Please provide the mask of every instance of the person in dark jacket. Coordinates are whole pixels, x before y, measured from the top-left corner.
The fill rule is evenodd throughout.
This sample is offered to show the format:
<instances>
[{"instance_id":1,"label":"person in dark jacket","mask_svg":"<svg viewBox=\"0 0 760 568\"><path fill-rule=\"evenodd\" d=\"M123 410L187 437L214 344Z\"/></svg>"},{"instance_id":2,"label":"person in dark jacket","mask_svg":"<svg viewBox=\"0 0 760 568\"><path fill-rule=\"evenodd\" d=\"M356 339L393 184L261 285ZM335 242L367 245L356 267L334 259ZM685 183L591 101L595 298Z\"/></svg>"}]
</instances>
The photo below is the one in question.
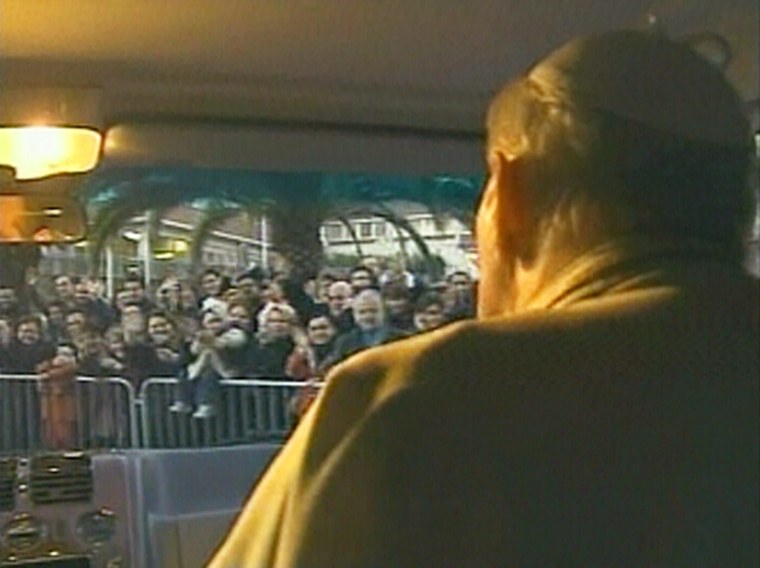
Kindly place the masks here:
<instances>
[{"instance_id":1,"label":"person in dark jacket","mask_svg":"<svg viewBox=\"0 0 760 568\"><path fill-rule=\"evenodd\" d=\"M111 377L120 377L124 375L124 368L122 362L109 355L107 342L103 335L88 330L80 339L77 346L74 346L76 350L78 362L77 367L78 373L83 376L100 378Z\"/></svg>"},{"instance_id":2,"label":"person in dark jacket","mask_svg":"<svg viewBox=\"0 0 760 568\"><path fill-rule=\"evenodd\" d=\"M6 371L11 373L28 374L36 373L37 368L41 363L51 360L56 354L54 345L43 338L41 321L36 316L22 316L17 322L15 328L15 336L10 342L6 364Z\"/></svg>"},{"instance_id":3,"label":"person in dark jacket","mask_svg":"<svg viewBox=\"0 0 760 568\"><path fill-rule=\"evenodd\" d=\"M0 317L2 317L14 320L19 317L21 308L18 301L18 297L15 289L9 286L0 285Z\"/></svg>"},{"instance_id":4,"label":"person in dark jacket","mask_svg":"<svg viewBox=\"0 0 760 568\"><path fill-rule=\"evenodd\" d=\"M354 300L353 307L354 317L356 321L356 327L350 331L338 337L334 350L324 365L329 367L364 349L388 343L408 336L401 331L391 327L387 321L380 293L372 289L363 290Z\"/></svg>"},{"instance_id":5,"label":"person in dark jacket","mask_svg":"<svg viewBox=\"0 0 760 568\"><path fill-rule=\"evenodd\" d=\"M329 285L327 292L327 304L330 317L334 323L339 334L345 333L354 328L355 323L351 306L351 302L353 294L351 286L347 281L342 280L338 280Z\"/></svg>"},{"instance_id":6,"label":"person in dark jacket","mask_svg":"<svg viewBox=\"0 0 760 568\"><path fill-rule=\"evenodd\" d=\"M394 282L390 282L382 287L381 293L387 314L386 316L388 325L407 334L411 334L415 332L414 318L414 312L410 290L406 286L401 280Z\"/></svg>"},{"instance_id":7,"label":"person in dark jacket","mask_svg":"<svg viewBox=\"0 0 760 568\"><path fill-rule=\"evenodd\" d=\"M287 304L269 303L259 315L259 332L256 343L251 351L250 366L250 371L253 376L272 378L284 377L288 358L296 346L292 336L292 327L296 319L295 311Z\"/></svg>"},{"instance_id":8,"label":"person in dark jacket","mask_svg":"<svg viewBox=\"0 0 760 568\"><path fill-rule=\"evenodd\" d=\"M323 364L332 352L335 346L336 330L334 324L327 315L317 315L309 320L306 328L305 341L300 342L289 356L286 367L287 376L300 380L307 380L323 375Z\"/></svg>"},{"instance_id":9,"label":"person in dark jacket","mask_svg":"<svg viewBox=\"0 0 760 568\"><path fill-rule=\"evenodd\" d=\"M182 367L181 359L184 346L174 322L166 313L159 311L153 311L147 319L147 345L150 349L152 355L149 359L147 373L148 377L177 377Z\"/></svg>"},{"instance_id":10,"label":"person in dark jacket","mask_svg":"<svg viewBox=\"0 0 760 568\"><path fill-rule=\"evenodd\" d=\"M5 317L0 317L0 371L6 370L9 354L8 349L10 345L13 331L12 321Z\"/></svg>"}]
</instances>

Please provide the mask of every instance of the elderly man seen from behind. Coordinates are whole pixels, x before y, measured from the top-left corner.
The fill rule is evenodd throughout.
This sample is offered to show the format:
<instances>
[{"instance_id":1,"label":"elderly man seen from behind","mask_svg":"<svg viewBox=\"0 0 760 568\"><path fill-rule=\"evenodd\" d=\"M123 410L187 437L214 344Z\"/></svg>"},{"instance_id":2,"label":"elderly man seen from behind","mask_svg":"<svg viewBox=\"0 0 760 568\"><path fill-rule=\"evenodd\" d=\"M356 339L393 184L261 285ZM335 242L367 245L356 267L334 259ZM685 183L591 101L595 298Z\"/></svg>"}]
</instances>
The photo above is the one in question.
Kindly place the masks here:
<instances>
[{"instance_id":1,"label":"elderly man seen from behind","mask_svg":"<svg viewBox=\"0 0 760 568\"><path fill-rule=\"evenodd\" d=\"M743 271L744 239L754 208L748 180L752 144L741 101L720 72L686 46L656 33L616 32L570 42L527 71L498 95L488 111L486 159L490 171L477 217L480 280L477 321L457 323L395 344L367 350L334 368L323 391L255 491L210 567L547 566L759 566L758 282Z\"/></svg>"}]
</instances>

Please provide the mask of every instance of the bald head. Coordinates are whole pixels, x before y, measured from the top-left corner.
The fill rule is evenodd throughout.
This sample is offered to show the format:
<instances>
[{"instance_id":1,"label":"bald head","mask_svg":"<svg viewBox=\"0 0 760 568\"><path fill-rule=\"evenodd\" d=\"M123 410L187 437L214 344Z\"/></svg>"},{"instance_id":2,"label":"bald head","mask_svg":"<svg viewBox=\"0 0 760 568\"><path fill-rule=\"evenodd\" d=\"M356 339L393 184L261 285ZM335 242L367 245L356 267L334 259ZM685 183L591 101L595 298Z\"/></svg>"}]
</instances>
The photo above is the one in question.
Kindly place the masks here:
<instances>
[{"instance_id":1,"label":"bald head","mask_svg":"<svg viewBox=\"0 0 760 568\"><path fill-rule=\"evenodd\" d=\"M351 285L346 281L340 281L332 282L327 291L327 301L330 313L333 317L337 317L349 307L353 291Z\"/></svg>"}]
</instances>

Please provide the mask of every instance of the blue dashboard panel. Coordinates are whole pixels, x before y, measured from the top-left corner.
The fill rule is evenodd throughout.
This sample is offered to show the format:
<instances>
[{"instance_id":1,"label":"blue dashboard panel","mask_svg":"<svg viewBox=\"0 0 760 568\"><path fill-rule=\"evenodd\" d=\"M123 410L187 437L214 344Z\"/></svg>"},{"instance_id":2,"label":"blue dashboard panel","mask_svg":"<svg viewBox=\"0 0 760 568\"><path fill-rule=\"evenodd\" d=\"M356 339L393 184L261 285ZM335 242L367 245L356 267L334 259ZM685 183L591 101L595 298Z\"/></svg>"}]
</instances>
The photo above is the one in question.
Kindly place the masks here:
<instances>
[{"instance_id":1,"label":"blue dashboard panel","mask_svg":"<svg viewBox=\"0 0 760 568\"><path fill-rule=\"evenodd\" d=\"M0 566L83 567L104 568L108 566L180 568L201 567L221 542L253 487L281 447L278 443L185 450L134 450L84 455L92 481L77 499L51 499L40 502L32 498L36 481L31 473L39 459L60 460L61 456L52 454L42 458L7 458L2 461L4 495L0 521ZM62 471L58 481L62 486L81 487L81 480ZM91 523L108 520L108 526L93 527ZM14 530L17 537L11 542L8 532Z\"/></svg>"}]
</instances>

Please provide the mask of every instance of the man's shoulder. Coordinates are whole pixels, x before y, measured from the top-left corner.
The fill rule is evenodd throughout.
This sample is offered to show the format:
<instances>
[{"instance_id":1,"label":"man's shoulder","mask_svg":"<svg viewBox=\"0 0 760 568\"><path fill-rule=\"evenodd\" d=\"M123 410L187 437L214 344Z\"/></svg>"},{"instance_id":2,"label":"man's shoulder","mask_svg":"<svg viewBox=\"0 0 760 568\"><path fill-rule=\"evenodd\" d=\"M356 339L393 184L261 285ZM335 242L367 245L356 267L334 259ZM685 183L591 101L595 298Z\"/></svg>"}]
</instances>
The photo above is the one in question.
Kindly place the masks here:
<instances>
[{"instance_id":1,"label":"man's shoulder","mask_svg":"<svg viewBox=\"0 0 760 568\"><path fill-rule=\"evenodd\" d=\"M502 373L507 360L514 364L521 352L525 352L526 337L532 333L521 317L497 322L480 322L472 320L454 323L434 331L364 350L335 365L327 375L324 388L309 420L314 431L311 441L323 451L328 451L365 427L370 422L392 420L385 411L391 408L407 408L405 401L417 400L420 395L424 398L433 393L449 392L449 386L470 384L473 378L483 374L493 376L498 372ZM488 353L499 349L498 357L489 358ZM495 342L501 343L503 347L494 347Z\"/></svg>"},{"instance_id":2,"label":"man's shoulder","mask_svg":"<svg viewBox=\"0 0 760 568\"><path fill-rule=\"evenodd\" d=\"M460 355L476 348L484 337L493 332L491 323L472 320L454 323L434 331L409 337L398 334L391 342L359 352L334 367L327 379L329 389L348 389L355 392L360 391L380 391L385 393L413 386L429 377L436 369L445 368L452 369L448 364L458 359ZM519 327L502 323L500 334L520 334ZM346 341L350 338L342 335Z\"/></svg>"},{"instance_id":3,"label":"man's shoulder","mask_svg":"<svg viewBox=\"0 0 760 568\"><path fill-rule=\"evenodd\" d=\"M327 380L329 388L390 393L424 384L469 380L476 373L482 376L502 375L508 370L516 373L541 368L550 360L565 352L577 352L595 344L594 338L602 340L610 317L595 310L555 311L528 312L519 315L482 320L467 320L456 322L430 332L401 339L360 352L334 367Z\"/></svg>"}]
</instances>

